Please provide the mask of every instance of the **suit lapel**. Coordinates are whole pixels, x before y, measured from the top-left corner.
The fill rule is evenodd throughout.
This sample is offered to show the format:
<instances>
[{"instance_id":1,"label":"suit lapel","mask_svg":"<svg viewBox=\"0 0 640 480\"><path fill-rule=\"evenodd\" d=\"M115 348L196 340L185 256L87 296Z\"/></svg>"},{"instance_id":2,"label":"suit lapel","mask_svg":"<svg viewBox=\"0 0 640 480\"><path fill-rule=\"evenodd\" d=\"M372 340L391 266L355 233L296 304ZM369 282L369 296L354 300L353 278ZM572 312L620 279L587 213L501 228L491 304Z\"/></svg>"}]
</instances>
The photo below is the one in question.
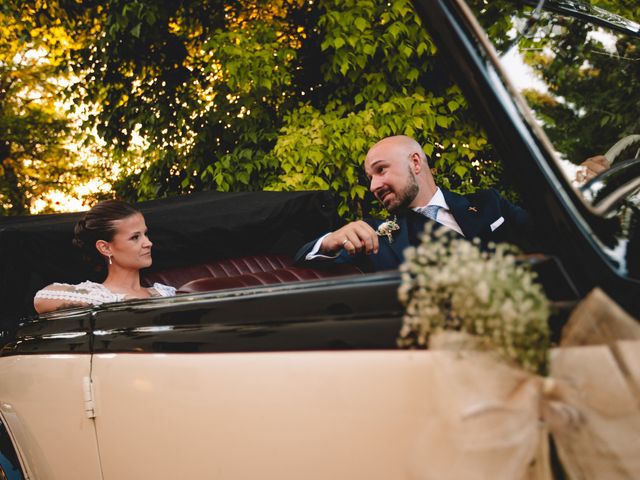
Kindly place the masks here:
<instances>
[{"instance_id":1,"label":"suit lapel","mask_svg":"<svg viewBox=\"0 0 640 480\"><path fill-rule=\"evenodd\" d=\"M443 194L446 202L453 216L460 227L465 237L471 239L478 235L485 225L485 220L484 216L486 212L483 212L480 205L476 205L469 201L467 197L451 192L441 188Z\"/></svg>"},{"instance_id":2,"label":"suit lapel","mask_svg":"<svg viewBox=\"0 0 640 480\"><path fill-rule=\"evenodd\" d=\"M399 218L397 220L399 227L400 227L397 233L394 237L394 241L389 246L395 257L397 258L398 264L402 263L404 259L403 250L410 245L409 233L409 229L407 221L407 217L403 215ZM380 241L384 241L388 243L388 240L383 236Z\"/></svg>"},{"instance_id":3,"label":"suit lapel","mask_svg":"<svg viewBox=\"0 0 640 480\"><path fill-rule=\"evenodd\" d=\"M399 264L403 262L404 258L403 254L403 250L412 244L412 234L418 227L420 232L422 232L422 226L411 225L407 218L407 214L402 214L397 216L397 222L400 229L392 233L393 240L391 243L386 236L379 236L380 251L378 256L381 261L388 257L395 258L395 263ZM375 229L378 228L382 221L377 221L371 226Z\"/></svg>"}]
</instances>

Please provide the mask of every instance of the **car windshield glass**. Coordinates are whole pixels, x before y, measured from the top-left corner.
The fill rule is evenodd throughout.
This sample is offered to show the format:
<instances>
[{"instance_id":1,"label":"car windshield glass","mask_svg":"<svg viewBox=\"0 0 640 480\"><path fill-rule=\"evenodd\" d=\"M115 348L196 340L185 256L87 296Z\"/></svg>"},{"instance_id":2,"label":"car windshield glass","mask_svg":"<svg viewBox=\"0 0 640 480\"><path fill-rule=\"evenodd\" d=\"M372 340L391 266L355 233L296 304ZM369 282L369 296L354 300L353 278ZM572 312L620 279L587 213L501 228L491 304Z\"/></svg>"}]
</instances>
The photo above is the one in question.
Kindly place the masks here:
<instances>
[{"instance_id":1,"label":"car windshield glass","mask_svg":"<svg viewBox=\"0 0 640 480\"><path fill-rule=\"evenodd\" d=\"M579 165L589 158L602 155L615 162L637 157L640 146L640 44L640 25L593 8L589 17L576 1L570 4L582 17L574 17L560 12L560 2L541 2L541 11L529 5L515 7L512 2L475 2L475 11L501 57L503 65L511 80L523 95L552 143L570 178L575 183L575 175ZM616 14L628 15L637 12L637 7L618 6ZM612 148L617 142L626 137L631 137L624 143Z\"/></svg>"},{"instance_id":2,"label":"car windshield glass","mask_svg":"<svg viewBox=\"0 0 640 480\"><path fill-rule=\"evenodd\" d=\"M471 0L469 4L498 52L505 73L530 107L535 121L544 131L551 142L556 157L567 180L600 215L615 220L599 240L620 272L638 277L638 272L631 272L628 241L639 235L632 231L638 219L640 180L640 41L639 7L606 1L607 11L577 1L553 0L526 3L505 1Z\"/></svg>"}]
</instances>

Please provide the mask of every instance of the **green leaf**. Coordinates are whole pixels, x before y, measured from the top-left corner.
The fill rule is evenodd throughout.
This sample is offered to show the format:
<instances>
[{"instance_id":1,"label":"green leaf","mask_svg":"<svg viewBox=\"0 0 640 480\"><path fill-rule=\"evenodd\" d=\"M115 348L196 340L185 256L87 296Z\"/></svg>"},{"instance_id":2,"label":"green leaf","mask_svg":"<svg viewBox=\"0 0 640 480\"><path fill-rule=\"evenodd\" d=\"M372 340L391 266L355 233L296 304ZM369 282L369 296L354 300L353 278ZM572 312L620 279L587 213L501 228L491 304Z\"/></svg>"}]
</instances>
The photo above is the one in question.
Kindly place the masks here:
<instances>
[{"instance_id":1,"label":"green leaf","mask_svg":"<svg viewBox=\"0 0 640 480\"><path fill-rule=\"evenodd\" d=\"M131 30L131 35L137 38L141 37L140 36L141 27L141 23L139 23L132 29Z\"/></svg>"},{"instance_id":2,"label":"green leaf","mask_svg":"<svg viewBox=\"0 0 640 480\"><path fill-rule=\"evenodd\" d=\"M359 17L355 20L354 24L357 29L362 32L369 26L369 23L364 19L365 18Z\"/></svg>"},{"instance_id":3,"label":"green leaf","mask_svg":"<svg viewBox=\"0 0 640 480\"><path fill-rule=\"evenodd\" d=\"M396 23L394 23L389 26L388 30L391 35L392 35L394 40L396 40L400 33L401 29L400 24Z\"/></svg>"},{"instance_id":4,"label":"green leaf","mask_svg":"<svg viewBox=\"0 0 640 480\"><path fill-rule=\"evenodd\" d=\"M434 149L434 145L429 143L430 144L423 145L423 150L427 156L427 157L431 157L433 154Z\"/></svg>"},{"instance_id":5,"label":"green leaf","mask_svg":"<svg viewBox=\"0 0 640 480\"><path fill-rule=\"evenodd\" d=\"M468 171L468 168L461 164L455 164L453 168L454 171L459 178L464 178Z\"/></svg>"},{"instance_id":6,"label":"green leaf","mask_svg":"<svg viewBox=\"0 0 640 480\"><path fill-rule=\"evenodd\" d=\"M445 128L447 128L451 122L453 120L449 117L447 117L438 115L435 120L438 126Z\"/></svg>"}]
</instances>

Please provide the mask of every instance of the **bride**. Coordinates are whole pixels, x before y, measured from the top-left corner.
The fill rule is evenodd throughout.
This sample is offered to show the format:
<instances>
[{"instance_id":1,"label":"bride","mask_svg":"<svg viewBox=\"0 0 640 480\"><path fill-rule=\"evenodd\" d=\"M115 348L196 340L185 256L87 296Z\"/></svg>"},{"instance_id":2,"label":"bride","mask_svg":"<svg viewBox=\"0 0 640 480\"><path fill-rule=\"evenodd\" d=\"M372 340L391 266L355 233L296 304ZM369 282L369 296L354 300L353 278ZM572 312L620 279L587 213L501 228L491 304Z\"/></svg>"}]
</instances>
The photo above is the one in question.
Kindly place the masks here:
<instances>
[{"instance_id":1,"label":"bride","mask_svg":"<svg viewBox=\"0 0 640 480\"><path fill-rule=\"evenodd\" d=\"M65 308L93 305L132 299L175 295L175 288L158 283L149 288L142 287L140 283L140 269L148 267L152 264L151 250L152 244L147 235L147 229L143 215L129 204L118 200L109 200L98 203L75 225L73 244L81 249L90 260L106 265L108 275L102 284L86 281L76 285L54 283L37 292L34 299L34 307L39 314Z\"/></svg>"}]
</instances>

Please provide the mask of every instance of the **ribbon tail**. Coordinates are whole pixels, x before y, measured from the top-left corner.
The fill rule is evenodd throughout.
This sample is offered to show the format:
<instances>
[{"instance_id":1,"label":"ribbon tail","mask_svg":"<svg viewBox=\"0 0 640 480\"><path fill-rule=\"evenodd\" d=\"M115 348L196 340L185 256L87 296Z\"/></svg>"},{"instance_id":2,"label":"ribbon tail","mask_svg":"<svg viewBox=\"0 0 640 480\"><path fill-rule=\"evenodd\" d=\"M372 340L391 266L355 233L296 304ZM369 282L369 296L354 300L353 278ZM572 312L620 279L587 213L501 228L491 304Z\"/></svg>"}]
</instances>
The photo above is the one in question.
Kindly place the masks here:
<instances>
[{"instance_id":1,"label":"ribbon tail","mask_svg":"<svg viewBox=\"0 0 640 480\"><path fill-rule=\"evenodd\" d=\"M551 429L564 468L570 479L589 480L603 479L612 480L628 480L640 478L640 325L602 292L595 289L573 312L563 332L562 347L552 352L551 369L554 385L549 391L545 417Z\"/></svg>"}]
</instances>

